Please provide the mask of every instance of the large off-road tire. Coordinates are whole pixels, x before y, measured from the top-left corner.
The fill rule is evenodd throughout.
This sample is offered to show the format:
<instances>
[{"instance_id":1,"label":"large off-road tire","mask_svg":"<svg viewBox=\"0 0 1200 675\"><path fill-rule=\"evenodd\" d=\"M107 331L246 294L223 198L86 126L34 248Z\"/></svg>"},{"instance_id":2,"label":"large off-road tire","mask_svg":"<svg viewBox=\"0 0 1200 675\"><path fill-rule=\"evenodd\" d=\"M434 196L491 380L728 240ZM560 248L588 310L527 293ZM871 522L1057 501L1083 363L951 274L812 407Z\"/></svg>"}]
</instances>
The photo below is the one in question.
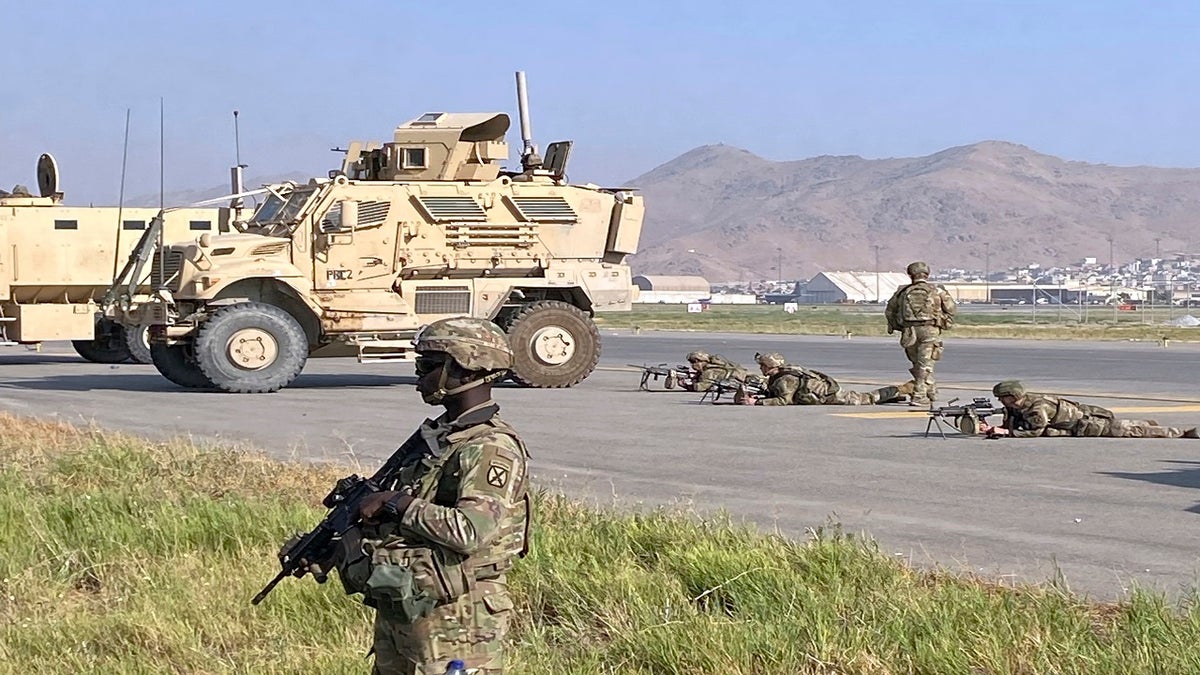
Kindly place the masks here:
<instances>
[{"instance_id":1,"label":"large off-road tire","mask_svg":"<svg viewBox=\"0 0 1200 675\"><path fill-rule=\"evenodd\" d=\"M178 343L173 345L151 344L149 348L152 362L158 371L168 380L184 388L211 389L216 387L203 372L194 357L194 350L192 344Z\"/></svg>"},{"instance_id":2,"label":"large off-road tire","mask_svg":"<svg viewBox=\"0 0 1200 675\"><path fill-rule=\"evenodd\" d=\"M152 364L153 360L150 349L148 325L124 326L124 341L132 362L139 364Z\"/></svg>"},{"instance_id":3,"label":"large off-road tire","mask_svg":"<svg viewBox=\"0 0 1200 675\"><path fill-rule=\"evenodd\" d=\"M93 363L114 364L125 362L131 358L131 354L125 343L125 332L122 326L106 318L99 318L95 325L95 337L91 340L72 340L72 346L81 357Z\"/></svg>"},{"instance_id":4,"label":"large off-road tire","mask_svg":"<svg viewBox=\"0 0 1200 675\"><path fill-rule=\"evenodd\" d=\"M308 359L309 347L305 332L295 318L276 306L254 302L243 302L221 308L200 326L196 339L196 358L205 375L221 390L233 393L267 393L276 391L290 384L300 373Z\"/></svg>"},{"instance_id":5,"label":"large off-road tire","mask_svg":"<svg viewBox=\"0 0 1200 675\"><path fill-rule=\"evenodd\" d=\"M600 354L600 334L595 324L585 312L565 302L545 300L532 303L523 307L512 315L504 324L515 356L512 378L519 383L527 386L549 388L571 387L586 378L596 367Z\"/></svg>"}]
</instances>

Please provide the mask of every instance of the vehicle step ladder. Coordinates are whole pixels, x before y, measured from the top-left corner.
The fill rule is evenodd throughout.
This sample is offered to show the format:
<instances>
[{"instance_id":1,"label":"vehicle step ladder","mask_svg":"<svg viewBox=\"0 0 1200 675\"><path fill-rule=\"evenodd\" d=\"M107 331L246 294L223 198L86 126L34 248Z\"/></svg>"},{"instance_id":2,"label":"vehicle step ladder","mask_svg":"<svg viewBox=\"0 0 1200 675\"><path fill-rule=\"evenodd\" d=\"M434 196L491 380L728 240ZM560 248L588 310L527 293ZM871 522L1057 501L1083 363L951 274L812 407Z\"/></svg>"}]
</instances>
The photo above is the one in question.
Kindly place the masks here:
<instances>
[{"instance_id":1,"label":"vehicle step ladder","mask_svg":"<svg viewBox=\"0 0 1200 675\"><path fill-rule=\"evenodd\" d=\"M385 361L411 362L417 357L413 340L409 339L369 339L356 341L358 348L358 363Z\"/></svg>"}]
</instances>

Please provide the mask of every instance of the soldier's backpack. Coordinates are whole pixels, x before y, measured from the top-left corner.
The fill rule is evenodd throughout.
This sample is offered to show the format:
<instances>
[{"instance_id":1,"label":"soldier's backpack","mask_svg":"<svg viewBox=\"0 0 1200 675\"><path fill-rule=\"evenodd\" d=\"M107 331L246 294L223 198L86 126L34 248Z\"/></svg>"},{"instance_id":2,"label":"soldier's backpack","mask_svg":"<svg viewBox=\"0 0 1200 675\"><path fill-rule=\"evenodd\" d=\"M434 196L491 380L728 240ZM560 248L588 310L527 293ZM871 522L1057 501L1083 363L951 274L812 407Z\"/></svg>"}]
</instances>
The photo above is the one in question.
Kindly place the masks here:
<instances>
[{"instance_id":1,"label":"soldier's backpack","mask_svg":"<svg viewBox=\"0 0 1200 675\"><path fill-rule=\"evenodd\" d=\"M900 302L900 315L903 322L908 323L933 322L940 326L942 322L942 309L937 287L928 282L911 284L904 290Z\"/></svg>"},{"instance_id":2,"label":"soldier's backpack","mask_svg":"<svg viewBox=\"0 0 1200 675\"><path fill-rule=\"evenodd\" d=\"M834 394L840 389L840 385L831 377L821 372L795 366L787 366L782 371L794 375L800 379L800 386L795 395L799 403L817 404Z\"/></svg>"}]
</instances>

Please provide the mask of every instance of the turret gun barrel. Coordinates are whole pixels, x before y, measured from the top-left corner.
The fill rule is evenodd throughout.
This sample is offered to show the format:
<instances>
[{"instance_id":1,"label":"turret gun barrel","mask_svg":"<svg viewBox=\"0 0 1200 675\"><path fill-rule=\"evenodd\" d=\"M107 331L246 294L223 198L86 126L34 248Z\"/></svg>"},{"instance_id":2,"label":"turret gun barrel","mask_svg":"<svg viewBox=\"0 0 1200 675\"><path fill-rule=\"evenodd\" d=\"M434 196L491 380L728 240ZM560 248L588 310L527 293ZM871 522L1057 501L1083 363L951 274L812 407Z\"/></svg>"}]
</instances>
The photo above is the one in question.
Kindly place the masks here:
<instances>
[{"instance_id":1,"label":"turret gun barrel","mask_svg":"<svg viewBox=\"0 0 1200 675\"><path fill-rule=\"evenodd\" d=\"M524 71L516 71L516 76L519 122L523 144L522 157L522 166L526 171L541 167L542 161L532 137L525 75Z\"/></svg>"}]
</instances>

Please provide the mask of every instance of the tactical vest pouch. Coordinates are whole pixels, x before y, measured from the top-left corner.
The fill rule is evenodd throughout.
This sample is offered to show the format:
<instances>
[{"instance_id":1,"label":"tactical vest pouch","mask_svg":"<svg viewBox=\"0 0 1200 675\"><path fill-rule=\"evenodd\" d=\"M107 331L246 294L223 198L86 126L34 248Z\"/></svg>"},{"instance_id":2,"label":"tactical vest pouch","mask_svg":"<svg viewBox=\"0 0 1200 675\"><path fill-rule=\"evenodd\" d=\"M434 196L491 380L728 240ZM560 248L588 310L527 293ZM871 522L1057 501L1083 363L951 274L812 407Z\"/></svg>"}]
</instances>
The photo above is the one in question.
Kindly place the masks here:
<instances>
[{"instance_id":1,"label":"tactical vest pouch","mask_svg":"<svg viewBox=\"0 0 1200 675\"><path fill-rule=\"evenodd\" d=\"M936 289L927 283L919 283L910 286L904 290L900 303L901 314L902 320L907 323L941 322L941 314Z\"/></svg>"},{"instance_id":2,"label":"tactical vest pouch","mask_svg":"<svg viewBox=\"0 0 1200 675\"><path fill-rule=\"evenodd\" d=\"M1111 420L1115 417L1114 413L1110 410L1101 407L1088 404L1078 403L1074 403L1083 413L1086 417L1097 418L1101 418Z\"/></svg>"},{"instance_id":3,"label":"tactical vest pouch","mask_svg":"<svg viewBox=\"0 0 1200 675\"><path fill-rule=\"evenodd\" d=\"M346 593L350 595L366 592L366 584L371 572L371 558L363 549L363 540L359 528L352 528L343 535L339 545L342 549L340 558L341 562L338 567L338 577L341 582Z\"/></svg>"},{"instance_id":4,"label":"tactical vest pouch","mask_svg":"<svg viewBox=\"0 0 1200 675\"><path fill-rule=\"evenodd\" d=\"M466 573L465 558L452 552L405 544L397 542L382 546L365 546L371 553L371 570L365 584L364 596L367 603L391 614L402 621L411 622L429 615L436 606L455 600L471 590L472 580Z\"/></svg>"}]
</instances>

